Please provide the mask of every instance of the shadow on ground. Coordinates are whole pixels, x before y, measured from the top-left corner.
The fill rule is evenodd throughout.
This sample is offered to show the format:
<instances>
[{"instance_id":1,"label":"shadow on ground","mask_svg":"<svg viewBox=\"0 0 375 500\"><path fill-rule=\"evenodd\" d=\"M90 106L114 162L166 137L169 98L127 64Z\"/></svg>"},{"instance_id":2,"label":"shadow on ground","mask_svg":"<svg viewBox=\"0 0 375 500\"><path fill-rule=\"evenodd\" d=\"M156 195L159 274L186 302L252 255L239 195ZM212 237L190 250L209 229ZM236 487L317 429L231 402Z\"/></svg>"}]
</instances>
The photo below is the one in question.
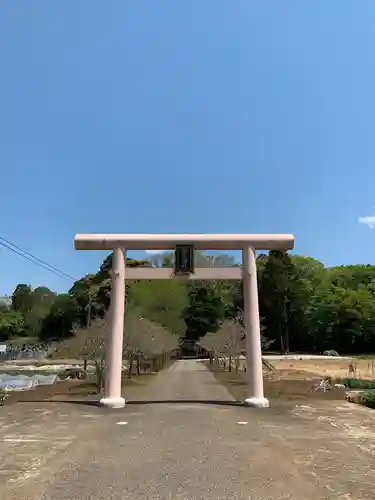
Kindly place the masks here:
<instances>
[{"instance_id":1,"label":"shadow on ground","mask_svg":"<svg viewBox=\"0 0 375 500\"><path fill-rule=\"evenodd\" d=\"M27 400L17 401L17 404L31 404L40 403L47 404L45 403L54 404L69 404L86 406L97 407L101 407L101 406L98 401L83 400L63 399L34 399L32 400Z\"/></svg>"},{"instance_id":2,"label":"shadow on ground","mask_svg":"<svg viewBox=\"0 0 375 500\"><path fill-rule=\"evenodd\" d=\"M194 404L199 405L233 406L242 407L246 407L246 405L241 401L206 400L174 400L132 400L126 401L126 406L133 405L144 405L165 404L188 405ZM70 404L77 405L98 407L102 407L98 401L81 400L65 399L39 399L41 400L24 401L20 401L17 403L28 404L40 403L61 404Z\"/></svg>"},{"instance_id":3,"label":"shadow on ground","mask_svg":"<svg viewBox=\"0 0 375 500\"><path fill-rule=\"evenodd\" d=\"M147 401L142 400L136 401L138 400L133 400L127 401L127 405L142 405L165 404L173 404L182 405L186 404L187 405L192 404L201 405L199 404L207 405L230 406L247 406L241 401L234 401L212 400L178 400L172 399L174 400L145 400Z\"/></svg>"}]
</instances>

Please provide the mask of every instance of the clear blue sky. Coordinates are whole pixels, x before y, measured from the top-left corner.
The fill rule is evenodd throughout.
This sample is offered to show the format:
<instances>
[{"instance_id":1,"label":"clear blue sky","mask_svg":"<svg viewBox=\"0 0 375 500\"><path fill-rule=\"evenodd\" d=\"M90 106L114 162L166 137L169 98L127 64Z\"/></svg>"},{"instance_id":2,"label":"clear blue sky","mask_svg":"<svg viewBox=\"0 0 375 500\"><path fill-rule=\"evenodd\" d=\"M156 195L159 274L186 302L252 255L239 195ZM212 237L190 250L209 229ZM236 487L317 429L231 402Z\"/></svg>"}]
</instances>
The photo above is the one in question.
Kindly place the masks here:
<instances>
[{"instance_id":1,"label":"clear blue sky","mask_svg":"<svg viewBox=\"0 0 375 500\"><path fill-rule=\"evenodd\" d=\"M163 0L143 1L105 0L56 1L2 0L0 14L0 95L1 235L75 277L97 270L103 255L96 252L76 252L73 248L74 233L88 232L295 232L297 254L310 255L329 265L344 263L375 263L375 230L359 222L359 217L375 215L375 142L374 138L375 96L375 2L371 0L256 0ZM17 283L43 284L59 292L68 289L70 284L8 251L0 247L0 295L11 292Z\"/></svg>"}]
</instances>

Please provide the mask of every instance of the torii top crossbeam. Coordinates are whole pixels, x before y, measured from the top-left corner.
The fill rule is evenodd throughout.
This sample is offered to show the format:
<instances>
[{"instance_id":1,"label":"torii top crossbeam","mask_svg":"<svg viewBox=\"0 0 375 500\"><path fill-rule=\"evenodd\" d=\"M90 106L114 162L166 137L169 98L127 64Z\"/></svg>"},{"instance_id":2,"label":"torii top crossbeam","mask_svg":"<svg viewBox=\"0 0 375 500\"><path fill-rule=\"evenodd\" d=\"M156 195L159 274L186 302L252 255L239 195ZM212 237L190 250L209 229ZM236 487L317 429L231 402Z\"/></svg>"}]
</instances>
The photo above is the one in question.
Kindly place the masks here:
<instances>
[{"instance_id":1,"label":"torii top crossbeam","mask_svg":"<svg viewBox=\"0 0 375 500\"><path fill-rule=\"evenodd\" d=\"M257 250L290 250L294 248L294 236L291 234L76 234L74 241L76 250L110 250L122 247L128 250L172 250L177 245L194 245L195 249L200 250L237 250L246 247L251 247Z\"/></svg>"}]
</instances>

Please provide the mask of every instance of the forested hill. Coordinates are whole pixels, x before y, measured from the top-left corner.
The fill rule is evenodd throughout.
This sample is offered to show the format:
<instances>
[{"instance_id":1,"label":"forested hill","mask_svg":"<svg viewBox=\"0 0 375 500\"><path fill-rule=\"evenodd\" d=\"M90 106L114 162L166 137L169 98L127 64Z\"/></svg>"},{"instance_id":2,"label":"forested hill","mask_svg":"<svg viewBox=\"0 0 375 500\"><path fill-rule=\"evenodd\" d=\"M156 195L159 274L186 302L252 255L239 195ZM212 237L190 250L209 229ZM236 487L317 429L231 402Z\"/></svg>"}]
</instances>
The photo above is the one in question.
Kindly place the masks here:
<instances>
[{"instance_id":1,"label":"forested hill","mask_svg":"<svg viewBox=\"0 0 375 500\"><path fill-rule=\"evenodd\" d=\"M263 335L272 342L272 350L321 352L326 349L335 349L341 353L364 353L375 352L375 265L354 265L325 268L323 264L311 257L291 256L284 252L272 251L268 255L262 254L257 258L260 311ZM7 341L20 338L46 341L62 339L72 335L77 328L90 325L93 320L104 317L109 306L111 281L111 254L103 262L97 273L84 276L74 284L67 294L57 294L43 286L32 289L28 284L19 284L14 291L10 305L4 301L0 302L0 341ZM233 281L158 281L127 282L127 308L141 310L144 317L162 325L177 335L194 340L218 329L223 320L241 316L242 304L242 283ZM233 258L225 255L209 256L197 253L197 267L236 265ZM166 254L142 261L127 259L127 266L172 266L172 255Z\"/></svg>"}]
</instances>

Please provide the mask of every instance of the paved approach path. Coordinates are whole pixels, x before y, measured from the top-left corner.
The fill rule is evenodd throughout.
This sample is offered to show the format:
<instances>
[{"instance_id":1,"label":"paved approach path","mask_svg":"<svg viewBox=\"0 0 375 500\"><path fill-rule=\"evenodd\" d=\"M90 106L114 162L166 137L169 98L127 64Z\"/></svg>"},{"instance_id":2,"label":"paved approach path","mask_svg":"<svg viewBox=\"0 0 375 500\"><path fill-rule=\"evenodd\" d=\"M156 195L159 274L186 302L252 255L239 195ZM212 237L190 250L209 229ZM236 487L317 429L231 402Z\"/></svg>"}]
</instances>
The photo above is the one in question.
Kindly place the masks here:
<instances>
[{"instance_id":1,"label":"paved approach path","mask_svg":"<svg viewBox=\"0 0 375 500\"><path fill-rule=\"evenodd\" d=\"M268 409L254 409L231 405L232 399L224 387L220 386L201 362L180 361L161 373L146 387L142 388L142 396L119 411L59 403L44 403L44 408L38 408L45 420L29 426L27 439L23 443L20 431L5 425L8 438L11 433L15 442L8 444L0 431L0 458L12 450L15 458L25 456L25 448L37 453L38 443L32 441L38 425L44 425L51 445L47 459L34 461L30 469L3 479L0 471L0 499L89 500L163 499L186 500L264 500L373 499L375 479L375 442L373 413L367 409L343 403L339 410L333 402L317 406L275 405ZM56 441L60 443L55 454L51 451ZM51 412L49 423L46 412ZM45 453L48 447L43 443Z\"/></svg>"}]
</instances>

